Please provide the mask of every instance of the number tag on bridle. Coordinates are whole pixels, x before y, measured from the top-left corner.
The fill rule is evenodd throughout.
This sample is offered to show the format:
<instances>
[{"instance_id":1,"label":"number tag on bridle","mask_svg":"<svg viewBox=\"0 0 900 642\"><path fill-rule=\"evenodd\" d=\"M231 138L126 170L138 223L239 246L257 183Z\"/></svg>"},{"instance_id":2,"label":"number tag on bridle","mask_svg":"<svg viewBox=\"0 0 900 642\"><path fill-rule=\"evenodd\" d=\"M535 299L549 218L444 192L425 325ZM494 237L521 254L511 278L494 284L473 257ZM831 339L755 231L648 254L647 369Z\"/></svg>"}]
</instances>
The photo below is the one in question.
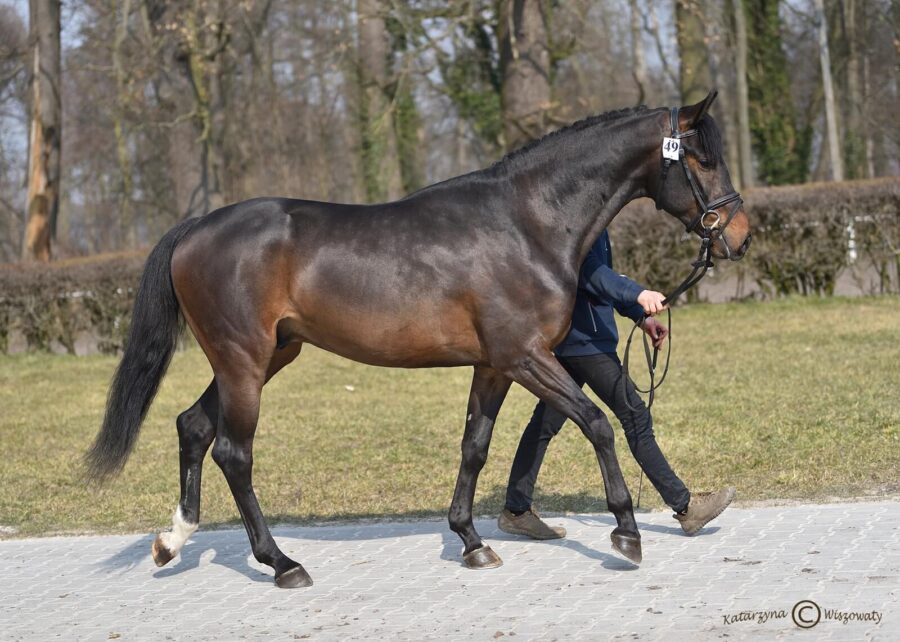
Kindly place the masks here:
<instances>
[{"instance_id":1,"label":"number tag on bridle","mask_svg":"<svg viewBox=\"0 0 900 642\"><path fill-rule=\"evenodd\" d=\"M664 159L679 161L679 154L681 146L680 139L674 138L664 137L662 148Z\"/></svg>"}]
</instances>

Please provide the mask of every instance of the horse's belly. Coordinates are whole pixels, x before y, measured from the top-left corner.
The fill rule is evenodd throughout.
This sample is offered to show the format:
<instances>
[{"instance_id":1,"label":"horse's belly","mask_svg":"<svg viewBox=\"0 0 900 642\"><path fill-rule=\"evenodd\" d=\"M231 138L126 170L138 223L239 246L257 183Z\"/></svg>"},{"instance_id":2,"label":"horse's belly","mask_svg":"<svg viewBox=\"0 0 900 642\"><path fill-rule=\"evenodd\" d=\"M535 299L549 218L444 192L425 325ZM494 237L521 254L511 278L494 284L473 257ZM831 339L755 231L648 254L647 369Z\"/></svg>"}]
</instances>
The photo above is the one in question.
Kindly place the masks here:
<instances>
[{"instance_id":1,"label":"horse's belly","mask_svg":"<svg viewBox=\"0 0 900 642\"><path fill-rule=\"evenodd\" d=\"M350 304L338 305L320 301L318 305L304 306L300 318L287 325L298 338L349 359L377 366L417 368L422 367L469 365L484 362L483 349L470 314L460 305L443 306L424 304L403 307L394 311L382 310L377 312L356 308Z\"/></svg>"}]
</instances>

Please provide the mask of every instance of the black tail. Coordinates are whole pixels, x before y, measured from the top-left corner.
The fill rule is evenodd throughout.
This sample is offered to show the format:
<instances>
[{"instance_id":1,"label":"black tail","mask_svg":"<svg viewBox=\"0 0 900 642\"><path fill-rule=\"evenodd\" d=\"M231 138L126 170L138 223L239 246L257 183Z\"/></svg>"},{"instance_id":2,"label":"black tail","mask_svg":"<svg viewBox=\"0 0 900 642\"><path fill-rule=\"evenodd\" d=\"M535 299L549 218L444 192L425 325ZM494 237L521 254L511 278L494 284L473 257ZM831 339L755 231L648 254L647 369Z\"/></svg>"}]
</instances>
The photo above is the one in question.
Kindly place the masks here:
<instances>
[{"instance_id":1,"label":"black tail","mask_svg":"<svg viewBox=\"0 0 900 642\"><path fill-rule=\"evenodd\" d=\"M167 369L183 326L183 321L171 281L170 266L175 247L198 219L189 219L172 228L161 240L148 257L136 296L129 333L122 359L112 381L108 396L106 413L101 430L86 457L89 475L95 479L102 480L119 472L124 465L133 447L144 418L158 390L159 384Z\"/></svg>"}]
</instances>

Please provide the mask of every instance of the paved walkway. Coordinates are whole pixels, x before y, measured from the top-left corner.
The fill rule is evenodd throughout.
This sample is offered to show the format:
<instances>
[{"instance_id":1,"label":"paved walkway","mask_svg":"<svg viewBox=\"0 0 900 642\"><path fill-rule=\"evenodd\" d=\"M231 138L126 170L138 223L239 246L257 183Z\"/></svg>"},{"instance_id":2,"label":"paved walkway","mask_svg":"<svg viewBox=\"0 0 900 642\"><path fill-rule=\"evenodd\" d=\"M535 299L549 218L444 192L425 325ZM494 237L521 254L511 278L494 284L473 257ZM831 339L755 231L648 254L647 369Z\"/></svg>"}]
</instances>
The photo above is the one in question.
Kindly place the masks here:
<instances>
[{"instance_id":1,"label":"paved walkway","mask_svg":"<svg viewBox=\"0 0 900 642\"><path fill-rule=\"evenodd\" d=\"M85 640L423 639L749 639L798 638L818 640L900 639L900 502L867 503L731 509L695 538L684 537L668 513L644 513L637 516L643 535L644 563L638 568L610 553L611 515L572 516L548 519L569 529L567 540L541 543L506 536L490 521L478 521L479 530L506 562L499 570L473 571L461 567L461 544L442 521L274 529L286 553L303 562L316 583L311 589L281 590L274 587L270 573L249 556L249 544L243 531L198 531L171 566L157 570L148 556L152 535L52 538L0 541L0 640ZM792 620L792 609L801 622L821 619L812 631L801 630ZM838 610L849 621L836 620Z\"/></svg>"}]
</instances>

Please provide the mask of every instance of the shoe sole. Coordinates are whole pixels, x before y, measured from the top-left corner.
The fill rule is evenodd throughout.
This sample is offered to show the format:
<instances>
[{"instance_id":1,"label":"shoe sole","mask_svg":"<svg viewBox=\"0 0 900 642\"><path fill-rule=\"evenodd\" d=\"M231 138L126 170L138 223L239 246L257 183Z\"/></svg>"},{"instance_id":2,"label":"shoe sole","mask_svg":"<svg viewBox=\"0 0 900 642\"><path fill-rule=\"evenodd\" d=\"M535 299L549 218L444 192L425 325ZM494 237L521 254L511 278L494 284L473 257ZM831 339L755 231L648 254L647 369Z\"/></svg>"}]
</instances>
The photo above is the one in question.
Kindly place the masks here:
<instances>
[{"instance_id":1,"label":"shoe sole","mask_svg":"<svg viewBox=\"0 0 900 642\"><path fill-rule=\"evenodd\" d=\"M731 503L736 495L736 489L732 489L730 493L726 496L726 501L723 506L703 523L689 531L685 529L685 533L690 536L694 535L704 528L707 524L717 518Z\"/></svg>"}]
</instances>

